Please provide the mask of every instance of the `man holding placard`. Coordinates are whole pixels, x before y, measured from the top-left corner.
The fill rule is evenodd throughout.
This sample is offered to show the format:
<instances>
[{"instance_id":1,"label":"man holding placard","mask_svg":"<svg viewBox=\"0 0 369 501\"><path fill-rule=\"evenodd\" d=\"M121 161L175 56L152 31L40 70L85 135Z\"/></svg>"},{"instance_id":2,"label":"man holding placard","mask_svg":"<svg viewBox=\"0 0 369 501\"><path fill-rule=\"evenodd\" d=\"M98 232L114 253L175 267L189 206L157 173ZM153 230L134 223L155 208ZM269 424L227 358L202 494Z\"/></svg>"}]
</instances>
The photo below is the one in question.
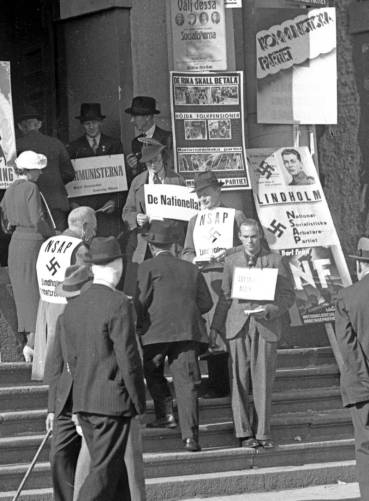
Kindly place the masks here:
<instances>
[{"instance_id":1,"label":"man holding placard","mask_svg":"<svg viewBox=\"0 0 369 501\"><path fill-rule=\"evenodd\" d=\"M243 245L226 257L222 285L222 292L215 311L210 335L211 341L225 328L231 366L232 390L232 410L236 436L243 447L257 447L274 448L270 433L270 422L272 391L275 374L277 349L277 345L281 335L281 318L293 304L295 297L289 273L281 256L262 247L262 232L256 220L246 219L240 226L239 237ZM252 423L249 411L249 401L250 379L252 384L254 412Z\"/></svg>"}]
</instances>

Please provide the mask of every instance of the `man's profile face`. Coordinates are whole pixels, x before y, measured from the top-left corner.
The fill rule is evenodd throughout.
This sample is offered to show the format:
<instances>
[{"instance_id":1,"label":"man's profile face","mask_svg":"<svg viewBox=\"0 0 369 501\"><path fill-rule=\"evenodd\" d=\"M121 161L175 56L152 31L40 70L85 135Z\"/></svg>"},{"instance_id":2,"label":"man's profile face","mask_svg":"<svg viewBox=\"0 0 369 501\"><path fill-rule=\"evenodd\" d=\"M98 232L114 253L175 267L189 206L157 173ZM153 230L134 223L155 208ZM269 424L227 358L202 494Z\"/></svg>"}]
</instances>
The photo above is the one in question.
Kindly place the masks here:
<instances>
[{"instance_id":1,"label":"man's profile face","mask_svg":"<svg viewBox=\"0 0 369 501\"><path fill-rule=\"evenodd\" d=\"M92 138L93 138L97 136L101 133L102 120L90 120L82 122L82 125L85 131L86 135Z\"/></svg>"},{"instance_id":2,"label":"man's profile face","mask_svg":"<svg viewBox=\"0 0 369 501\"><path fill-rule=\"evenodd\" d=\"M261 248L261 235L259 229L256 225L242 225L239 232L239 237L246 253L250 255L257 255Z\"/></svg>"},{"instance_id":3,"label":"man's profile face","mask_svg":"<svg viewBox=\"0 0 369 501\"><path fill-rule=\"evenodd\" d=\"M211 209L219 205L221 195L221 191L219 187L209 186L196 192L198 198L202 209Z\"/></svg>"},{"instance_id":4,"label":"man's profile face","mask_svg":"<svg viewBox=\"0 0 369 501\"><path fill-rule=\"evenodd\" d=\"M291 153L292 154L288 154L282 155L283 162L286 169L289 173L291 176L295 176L301 172L303 171L303 166L301 162L297 157L295 154Z\"/></svg>"}]
</instances>

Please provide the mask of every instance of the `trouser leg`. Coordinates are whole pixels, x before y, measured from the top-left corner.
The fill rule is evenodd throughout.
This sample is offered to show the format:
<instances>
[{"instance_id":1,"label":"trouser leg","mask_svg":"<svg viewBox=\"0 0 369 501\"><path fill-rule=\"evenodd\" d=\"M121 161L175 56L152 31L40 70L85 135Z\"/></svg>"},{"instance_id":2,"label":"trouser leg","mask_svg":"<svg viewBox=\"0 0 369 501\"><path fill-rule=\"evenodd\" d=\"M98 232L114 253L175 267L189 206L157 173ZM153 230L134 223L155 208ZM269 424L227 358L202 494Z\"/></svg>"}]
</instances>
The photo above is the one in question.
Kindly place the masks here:
<instances>
[{"instance_id":1,"label":"trouser leg","mask_svg":"<svg viewBox=\"0 0 369 501\"><path fill-rule=\"evenodd\" d=\"M231 403L236 437L240 438L251 437L253 433L250 420L249 397L250 383L250 366L249 351L250 339L246 332L242 331L238 336L228 341L231 384Z\"/></svg>"},{"instance_id":2,"label":"trouser leg","mask_svg":"<svg viewBox=\"0 0 369 501\"><path fill-rule=\"evenodd\" d=\"M54 497L55 501L73 501L73 497L75 473L78 456L81 445L81 438L76 431L75 426L71 419L71 412L66 412L55 418L54 423L50 456L51 469L54 492Z\"/></svg>"},{"instance_id":3,"label":"trouser leg","mask_svg":"<svg viewBox=\"0 0 369 501\"><path fill-rule=\"evenodd\" d=\"M144 371L147 384L150 393L153 399L154 403L156 417L159 419L165 417L167 414L172 412L172 398L169 386L164 374L164 363L167 349L165 343L159 343L161 344L156 344L145 346L143 355L144 363Z\"/></svg>"},{"instance_id":4,"label":"trouser leg","mask_svg":"<svg viewBox=\"0 0 369 501\"><path fill-rule=\"evenodd\" d=\"M272 394L276 368L277 347L277 343L265 341L263 337L256 331L250 338L250 368L254 406L254 419L253 428L255 432L255 437L259 440L264 440L270 438L270 423L272 399Z\"/></svg>"},{"instance_id":5,"label":"trouser leg","mask_svg":"<svg viewBox=\"0 0 369 501\"><path fill-rule=\"evenodd\" d=\"M351 407L350 408L354 428L355 442L355 447L357 467L358 478L362 501L369 501L369 421L369 402L363 402Z\"/></svg>"},{"instance_id":6,"label":"trouser leg","mask_svg":"<svg viewBox=\"0 0 369 501\"><path fill-rule=\"evenodd\" d=\"M181 429L181 434L183 439L190 438L198 439L199 416L198 399L198 391L197 386L201 379L197 355L197 343L191 342L180 342L172 343L168 355L170 368L173 376L178 412L179 421Z\"/></svg>"},{"instance_id":7,"label":"trouser leg","mask_svg":"<svg viewBox=\"0 0 369 501\"><path fill-rule=\"evenodd\" d=\"M131 420L130 431L128 437L126 450L124 459L126 464L132 501L146 501L143 455L142 439L141 434L141 428L139 418L135 418Z\"/></svg>"},{"instance_id":8,"label":"trouser leg","mask_svg":"<svg viewBox=\"0 0 369 501\"><path fill-rule=\"evenodd\" d=\"M79 492L78 501L115 501L119 499L126 501L131 501L126 465L123 459L125 453L131 418L127 418L97 415L84 413L79 413L78 417L91 457L91 467L88 475Z\"/></svg>"},{"instance_id":9,"label":"trouser leg","mask_svg":"<svg viewBox=\"0 0 369 501\"><path fill-rule=\"evenodd\" d=\"M77 501L80 489L84 482L90 470L91 460L86 441L83 436L82 438L81 447L76 467L74 485L74 490L73 501Z\"/></svg>"},{"instance_id":10,"label":"trouser leg","mask_svg":"<svg viewBox=\"0 0 369 501\"><path fill-rule=\"evenodd\" d=\"M209 388L215 392L217 396L224 396L229 394L230 390L228 371L228 353L224 352L221 352L214 355L208 357L207 361L208 369L208 384Z\"/></svg>"}]
</instances>

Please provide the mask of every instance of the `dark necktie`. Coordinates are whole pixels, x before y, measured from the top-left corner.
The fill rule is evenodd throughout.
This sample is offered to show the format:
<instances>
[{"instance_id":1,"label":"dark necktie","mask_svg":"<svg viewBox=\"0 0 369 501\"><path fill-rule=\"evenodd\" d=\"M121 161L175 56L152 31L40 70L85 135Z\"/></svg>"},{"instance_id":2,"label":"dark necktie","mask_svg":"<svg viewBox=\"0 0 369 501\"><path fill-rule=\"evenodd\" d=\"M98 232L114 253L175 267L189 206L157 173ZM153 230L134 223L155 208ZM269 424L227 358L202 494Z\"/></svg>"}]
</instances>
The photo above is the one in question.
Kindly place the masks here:
<instances>
[{"instance_id":1,"label":"dark necktie","mask_svg":"<svg viewBox=\"0 0 369 501\"><path fill-rule=\"evenodd\" d=\"M91 146L94 152L95 155L96 153L98 148L98 144L96 139L95 136L92 140L92 144Z\"/></svg>"},{"instance_id":2,"label":"dark necktie","mask_svg":"<svg viewBox=\"0 0 369 501\"><path fill-rule=\"evenodd\" d=\"M258 256L250 256L249 254L248 259L248 266L250 267L254 267L256 265L257 257Z\"/></svg>"},{"instance_id":3,"label":"dark necktie","mask_svg":"<svg viewBox=\"0 0 369 501\"><path fill-rule=\"evenodd\" d=\"M153 177L153 184L162 184L160 179L157 173L155 173Z\"/></svg>"}]
</instances>

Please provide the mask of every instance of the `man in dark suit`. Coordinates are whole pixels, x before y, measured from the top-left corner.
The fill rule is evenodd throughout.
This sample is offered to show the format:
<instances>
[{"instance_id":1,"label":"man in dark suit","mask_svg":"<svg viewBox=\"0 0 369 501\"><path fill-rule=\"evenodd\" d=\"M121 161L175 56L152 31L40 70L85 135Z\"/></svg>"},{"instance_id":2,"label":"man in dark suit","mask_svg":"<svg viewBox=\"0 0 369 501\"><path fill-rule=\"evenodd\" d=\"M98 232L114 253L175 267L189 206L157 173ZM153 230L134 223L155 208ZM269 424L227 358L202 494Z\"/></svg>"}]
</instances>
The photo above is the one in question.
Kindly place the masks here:
<instances>
[{"instance_id":1,"label":"man in dark suit","mask_svg":"<svg viewBox=\"0 0 369 501\"><path fill-rule=\"evenodd\" d=\"M354 428L356 457L361 498L365 500L369 499L369 430L368 426L369 418L369 335L368 331L369 317L368 299L369 295L369 239L364 237L359 240L357 255L352 256L356 261L357 274L359 281L353 285L341 290L338 295L336 306L336 337L343 364L341 368L341 389L344 406L350 408Z\"/></svg>"},{"instance_id":2,"label":"man in dark suit","mask_svg":"<svg viewBox=\"0 0 369 501\"><path fill-rule=\"evenodd\" d=\"M56 337L46 363L45 372L45 380L49 384L48 403L48 413L46 421L46 428L53 430L50 459L55 501L73 501L75 472L78 460L89 464L90 460L85 448L81 449L81 437L78 433L72 418L72 393L73 381L68 362L66 340L64 334ZM66 269L64 282L57 287L57 293L70 301L80 295L81 288L90 280L89 266L83 265L73 265ZM79 458L80 450L84 456Z\"/></svg>"},{"instance_id":3,"label":"man in dark suit","mask_svg":"<svg viewBox=\"0 0 369 501\"><path fill-rule=\"evenodd\" d=\"M122 272L122 264L121 253L118 241L113 237L107 238L95 238L90 245L90 256L84 260L92 264L93 282L89 289L66 306L64 313L59 317L57 335L65 336L68 355L68 362L74 382L73 391L73 410L78 414L78 418L91 455L91 469L79 493L78 500L114 501L119 498L131 501L126 468L122 461L125 453L131 418L145 411L145 390L142 367L136 340L132 305L126 296L115 289Z\"/></svg>"},{"instance_id":4,"label":"man in dark suit","mask_svg":"<svg viewBox=\"0 0 369 501\"><path fill-rule=\"evenodd\" d=\"M164 376L164 361L167 356L173 376L181 431L186 451L200 451L198 439L199 416L197 392L197 386L201 379L197 358L202 345L207 345L207 335L202 315L210 310L213 303L203 276L196 266L174 256L171 251L175 240L172 223L168 221L152 221L145 236L154 257L140 264L138 271L136 302L138 314L138 324L144 349L144 368L147 384L155 405L156 420L147 426L158 427L175 427L176 423L172 412L172 399L166 378Z\"/></svg>"},{"instance_id":5,"label":"man in dark suit","mask_svg":"<svg viewBox=\"0 0 369 501\"><path fill-rule=\"evenodd\" d=\"M270 422L272 391L275 374L277 349L277 344L281 334L281 317L293 305L295 297L289 273L281 256L262 247L262 232L256 220L247 219L240 224L239 236L242 245L232 254L225 258L222 286L222 292L215 311L210 336L212 341L225 328L226 336L230 357L232 385L232 410L236 437L240 438L240 445L244 447L257 447L272 448L274 444L270 437ZM276 268L278 272L274 301L251 301L232 298L232 289L233 275L235 267L248 268ZM254 422L250 420L249 403L250 377L252 384L254 414ZM254 314L245 311L256 310Z\"/></svg>"},{"instance_id":6,"label":"man in dark suit","mask_svg":"<svg viewBox=\"0 0 369 501\"><path fill-rule=\"evenodd\" d=\"M84 135L71 142L67 147L71 159L76 159L89 157L122 154L123 149L120 141L102 133L102 123L105 116L101 111L101 107L99 103L82 103L80 113L76 118L80 121L85 132ZM108 236L112 235L117 236L123 229L120 215L126 196L126 192L114 192L116 193L99 194L79 197L72 199L75 204L92 207L96 212L99 231L99 236Z\"/></svg>"},{"instance_id":7,"label":"man in dark suit","mask_svg":"<svg viewBox=\"0 0 369 501\"><path fill-rule=\"evenodd\" d=\"M146 96L136 96L132 101L131 107L127 108L125 112L131 115L131 121L134 125L136 129L140 134L132 140L132 153L127 156L127 163L131 170L131 176L133 177L138 174L145 171L145 162L141 159L142 149L142 143L138 139L142 137L152 138L166 146L168 154L172 156L172 136L171 131L164 130L154 123L154 116L161 112L156 108L156 101L154 98Z\"/></svg>"},{"instance_id":8,"label":"man in dark suit","mask_svg":"<svg viewBox=\"0 0 369 501\"><path fill-rule=\"evenodd\" d=\"M130 232L126 249L126 259L128 264L124 290L130 295L134 295L136 283L137 264L143 262L145 258L150 257L147 241L143 239L141 233L149 222L149 218L146 212L144 186L147 184L167 184L184 186L185 182L182 177L170 169L167 165L166 147L154 139L148 139L140 138L143 143L142 158L145 163L147 170L141 173L134 178L131 184L122 214L123 221L128 225ZM183 244L185 233L184 223L177 221L177 240L179 244Z\"/></svg>"},{"instance_id":9,"label":"man in dark suit","mask_svg":"<svg viewBox=\"0 0 369 501\"><path fill-rule=\"evenodd\" d=\"M40 132L42 125L41 116L33 107L27 106L17 117L18 128L22 132L23 136L17 139L17 151L18 155L24 151L31 150L40 154L44 154L47 158L47 166L43 170L38 182L39 188L45 198L54 220L57 230L62 231L66 229L67 225L67 216L70 209L66 191L64 185L73 180L75 175L73 167L66 149L62 143L57 138L45 135Z\"/></svg>"}]
</instances>

